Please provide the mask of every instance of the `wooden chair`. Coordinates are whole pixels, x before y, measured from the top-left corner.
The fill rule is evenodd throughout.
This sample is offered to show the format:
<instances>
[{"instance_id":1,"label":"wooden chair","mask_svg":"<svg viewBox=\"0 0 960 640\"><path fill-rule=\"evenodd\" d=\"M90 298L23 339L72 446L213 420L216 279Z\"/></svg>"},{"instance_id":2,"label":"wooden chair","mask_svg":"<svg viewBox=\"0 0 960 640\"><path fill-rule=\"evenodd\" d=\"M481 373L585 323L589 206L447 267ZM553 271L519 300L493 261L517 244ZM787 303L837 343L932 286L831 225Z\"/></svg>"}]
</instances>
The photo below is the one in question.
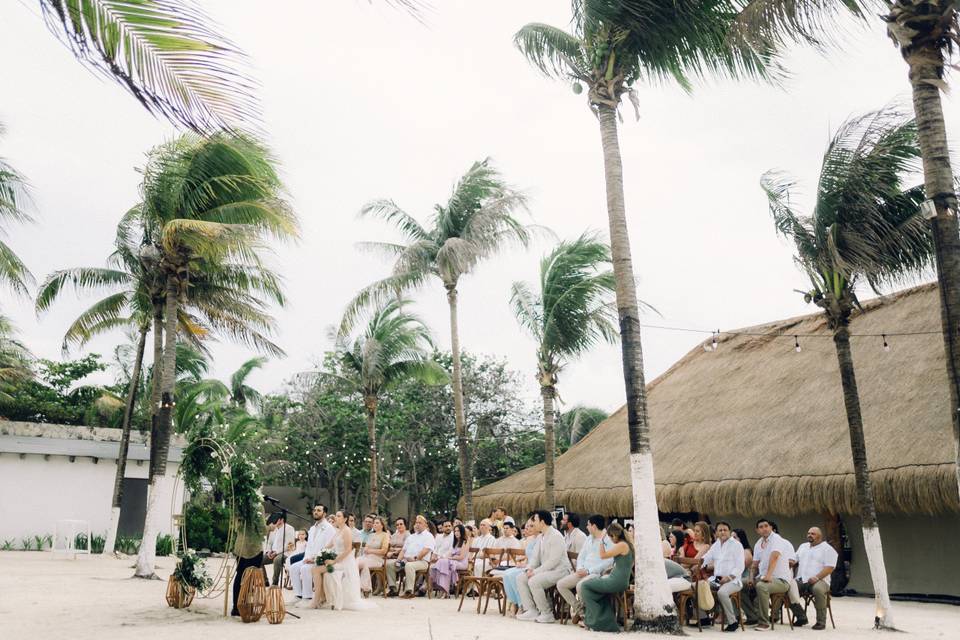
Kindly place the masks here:
<instances>
[{"instance_id":1,"label":"wooden chair","mask_svg":"<svg viewBox=\"0 0 960 640\"><path fill-rule=\"evenodd\" d=\"M789 606L788 593L784 593L770 594L770 617L771 629L775 628L776 620L780 619L782 625L782 613L785 608L788 620L791 630L794 630L793 619L793 613Z\"/></svg>"},{"instance_id":2,"label":"wooden chair","mask_svg":"<svg viewBox=\"0 0 960 640\"><path fill-rule=\"evenodd\" d=\"M466 569L457 569L457 576L458 576L455 594L458 596L462 594L462 588L463 582L466 576L473 575L473 568L480 549L476 547L470 547L468 551L468 564Z\"/></svg>"},{"instance_id":3,"label":"wooden chair","mask_svg":"<svg viewBox=\"0 0 960 640\"><path fill-rule=\"evenodd\" d=\"M557 589L553 588L552 592L554 608L554 616L561 624L565 624L570 618L570 609L569 605L559 593ZM578 556L578 552L567 551L567 557L572 571L576 571L576 564Z\"/></svg>"},{"instance_id":4,"label":"wooden chair","mask_svg":"<svg viewBox=\"0 0 960 640\"><path fill-rule=\"evenodd\" d=\"M489 575L485 584L485 596L484 600L483 613L486 614L491 594L495 595L499 611L502 616L506 615L507 604L506 599L502 576L496 575ZM499 567L503 567L512 568L517 566L518 558L526 557L524 549L503 549L497 565L493 566L490 571Z\"/></svg>"},{"instance_id":5,"label":"wooden chair","mask_svg":"<svg viewBox=\"0 0 960 640\"><path fill-rule=\"evenodd\" d=\"M390 544L386 556L384 556L384 563L382 567L374 569L370 568L372 582L374 577L378 578L382 587L382 594L385 599L389 596L389 588L388 576L386 567L388 562L395 562L396 556L402 548L402 545L394 545ZM392 553L393 557L390 557Z\"/></svg>"},{"instance_id":6,"label":"wooden chair","mask_svg":"<svg viewBox=\"0 0 960 640\"><path fill-rule=\"evenodd\" d=\"M433 586L432 585L432 578L430 575L430 564L428 560L428 565L426 569L420 569L415 572L413 591L416 595L417 589L417 585L422 579L425 583L426 592L428 599L432 599Z\"/></svg>"},{"instance_id":7,"label":"wooden chair","mask_svg":"<svg viewBox=\"0 0 960 640\"><path fill-rule=\"evenodd\" d=\"M475 587L478 591L477 608L477 613L480 614L483 600L490 577L489 570L498 565L504 551L503 549L493 548L487 548L480 550L478 555L474 558L474 562L479 561L489 563L489 568L484 567L483 573L478 577L472 573L464 577L462 586L460 604L457 611L461 610L465 598L470 589Z\"/></svg>"},{"instance_id":8,"label":"wooden chair","mask_svg":"<svg viewBox=\"0 0 960 640\"><path fill-rule=\"evenodd\" d=\"M688 602L692 601L697 622L698 630L702 632L701 618L698 600L696 596L696 588L694 582L694 586L687 590L674 593L674 596L677 607L680 626L683 627L686 623L686 607Z\"/></svg>"},{"instance_id":9,"label":"wooden chair","mask_svg":"<svg viewBox=\"0 0 960 640\"><path fill-rule=\"evenodd\" d=\"M352 544L354 555L354 557L358 557L361 549L362 544L359 542L353 542Z\"/></svg>"},{"instance_id":10,"label":"wooden chair","mask_svg":"<svg viewBox=\"0 0 960 640\"><path fill-rule=\"evenodd\" d=\"M836 629L832 612L832 600L830 591L827 591L826 596L827 609L829 616L832 628ZM810 604L814 599L813 593L804 593L802 595L804 602L804 612L806 612Z\"/></svg>"}]
</instances>

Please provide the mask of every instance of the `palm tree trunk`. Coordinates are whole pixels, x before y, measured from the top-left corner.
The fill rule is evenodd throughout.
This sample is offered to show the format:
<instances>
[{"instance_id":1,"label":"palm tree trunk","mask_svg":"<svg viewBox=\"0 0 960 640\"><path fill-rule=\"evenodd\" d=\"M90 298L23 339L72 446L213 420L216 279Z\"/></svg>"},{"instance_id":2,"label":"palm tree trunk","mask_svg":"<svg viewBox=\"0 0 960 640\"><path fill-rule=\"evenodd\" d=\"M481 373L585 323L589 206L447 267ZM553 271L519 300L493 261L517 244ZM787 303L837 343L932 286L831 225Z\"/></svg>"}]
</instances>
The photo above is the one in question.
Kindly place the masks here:
<instances>
[{"instance_id":1,"label":"palm tree trunk","mask_svg":"<svg viewBox=\"0 0 960 640\"><path fill-rule=\"evenodd\" d=\"M957 485L960 492L960 374L960 231L957 220L958 202L955 191L942 106L940 89L932 82L938 80L936 66L931 62L942 59L942 52L934 50L920 50L911 63L910 79L920 147L922 155L926 196L935 203L937 216L930 221L934 238L941 307L941 318L948 379L951 397L951 418L954 441Z\"/></svg>"},{"instance_id":2,"label":"palm tree trunk","mask_svg":"<svg viewBox=\"0 0 960 640\"><path fill-rule=\"evenodd\" d=\"M466 521L474 518L472 487L473 482L471 462L468 447L468 443L465 425L465 419L459 339L457 308L457 301L458 293L455 285L446 285L448 301L450 312L452 366L452 387L454 402L456 436L459 459L461 491L464 498L465 510L462 519Z\"/></svg>"},{"instance_id":3,"label":"palm tree trunk","mask_svg":"<svg viewBox=\"0 0 960 640\"><path fill-rule=\"evenodd\" d=\"M171 434L172 405L176 373L176 354L178 310L180 301L181 279L178 273L168 273L167 278L167 286L164 313L164 342L160 388L160 407L156 416L156 465L152 471L147 490L147 502L143 535L139 550L135 577L156 578L154 568L156 539L158 532L154 521L156 517L155 513L161 497L170 498L166 495L169 483L166 470Z\"/></svg>"},{"instance_id":4,"label":"palm tree trunk","mask_svg":"<svg viewBox=\"0 0 960 640\"><path fill-rule=\"evenodd\" d=\"M862 418L848 331L847 327L841 327L834 332L834 340L836 348L848 425L856 484L856 491L861 520L865 548L875 594L876 610L875 624L877 628L893 628L886 574L881 542L868 467Z\"/></svg>"},{"instance_id":5,"label":"palm tree trunk","mask_svg":"<svg viewBox=\"0 0 960 640\"><path fill-rule=\"evenodd\" d=\"M621 341L624 381L626 389L635 534L635 574L634 619L636 628L656 632L675 632L679 630L678 618L667 582L661 547L647 409L638 306L626 217L621 156L619 146L615 108L599 104L598 109L603 152L611 249L616 285L616 293Z\"/></svg>"},{"instance_id":6,"label":"palm tree trunk","mask_svg":"<svg viewBox=\"0 0 960 640\"><path fill-rule=\"evenodd\" d=\"M157 417L160 397L162 370L163 340L164 336L163 325L163 313L164 305L162 300L154 302L153 333L153 351L150 411L151 426L150 441L150 458L148 466L148 477L152 477L155 472L158 457L156 451L159 440Z\"/></svg>"},{"instance_id":7,"label":"palm tree trunk","mask_svg":"<svg viewBox=\"0 0 960 640\"><path fill-rule=\"evenodd\" d=\"M364 400L367 416L367 420L370 456L370 495L371 513L378 513L379 496L378 485L378 453L376 427L377 396L366 396Z\"/></svg>"},{"instance_id":8,"label":"palm tree trunk","mask_svg":"<svg viewBox=\"0 0 960 640\"><path fill-rule=\"evenodd\" d=\"M149 323L141 326L136 355L129 385L122 427L122 433L117 462L110 521L104 548L106 554L114 551L123 494L123 482L127 462L132 416L135 403L146 342L146 336L149 329Z\"/></svg>"},{"instance_id":9,"label":"palm tree trunk","mask_svg":"<svg viewBox=\"0 0 960 640\"><path fill-rule=\"evenodd\" d=\"M419 511L420 495L420 489L417 474L416 463L417 461L411 453L411 479L412 483L409 495L409 509L412 515L416 515Z\"/></svg>"},{"instance_id":10,"label":"palm tree trunk","mask_svg":"<svg viewBox=\"0 0 960 640\"><path fill-rule=\"evenodd\" d=\"M555 386L541 386L541 394L543 402L545 461L544 469L545 477L544 508L552 511L556 505L555 492L555 423L554 402L556 391Z\"/></svg>"}]
</instances>

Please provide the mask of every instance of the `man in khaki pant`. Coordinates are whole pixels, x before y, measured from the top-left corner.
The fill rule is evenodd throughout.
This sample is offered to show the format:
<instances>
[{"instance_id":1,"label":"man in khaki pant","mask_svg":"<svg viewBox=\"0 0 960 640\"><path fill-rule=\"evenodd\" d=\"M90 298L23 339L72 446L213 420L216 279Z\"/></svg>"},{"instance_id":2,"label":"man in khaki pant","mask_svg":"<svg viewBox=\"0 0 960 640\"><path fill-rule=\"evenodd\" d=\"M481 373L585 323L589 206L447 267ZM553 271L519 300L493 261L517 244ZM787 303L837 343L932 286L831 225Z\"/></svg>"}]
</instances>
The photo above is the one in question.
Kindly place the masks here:
<instances>
[{"instance_id":1,"label":"man in khaki pant","mask_svg":"<svg viewBox=\"0 0 960 640\"><path fill-rule=\"evenodd\" d=\"M789 583L792 579L792 573L787 559L793 555L793 548L774 531L769 520L763 518L757 521L756 528L760 538L754 546L754 560L748 584L754 584L756 593L755 602L759 623L755 629L759 631L771 631L770 618L770 595L788 593Z\"/></svg>"},{"instance_id":2,"label":"man in khaki pant","mask_svg":"<svg viewBox=\"0 0 960 640\"><path fill-rule=\"evenodd\" d=\"M817 527L811 527L807 533L807 542L801 545L797 551L797 583L801 594L812 594L814 601L817 619L816 623L812 628L816 630L822 630L826 628L827 607L827 596L830 591L830 576L837 564L838 552L828 543L824 542L822 531Z\"/></svg>"},{"instance_id":3,"label":"man in khaki pant","mask_svg":"<svg viewBox=\"0 0 960 640\"><path fill-rule=\"evenodd\" d=\"M428 558L435 548L435 539L429 530L426 519L423 515L418 515L415 520L414 533L407 538L400 552L396 562L391 561L386 564L388 583L392 589L397 585L397 562L402 562L405 579L403 585L397 590L403 598L414 598L415 579L417 571L425 570L429 568Z\"/></svg>"},{"instance_id":4,"label":"man in khaki pant","mask_svg":"<svg viewBox=\"0 0 960 640\"><path fill-rule=\"evenodd\" d=\"M600 549L611 546L606 538L605 525L605 518L600 515L594 515L588 518L587 528L589 535L581 548L577 557L575 571L564 577L557 582L556 587L558 592L570 606L571 618L575 625L578 621L582 608L582 604L579 598L579 588L584 581L601 575L613 565L613 559L601 559L599 555Z\"/></svg>"}]
</instances>

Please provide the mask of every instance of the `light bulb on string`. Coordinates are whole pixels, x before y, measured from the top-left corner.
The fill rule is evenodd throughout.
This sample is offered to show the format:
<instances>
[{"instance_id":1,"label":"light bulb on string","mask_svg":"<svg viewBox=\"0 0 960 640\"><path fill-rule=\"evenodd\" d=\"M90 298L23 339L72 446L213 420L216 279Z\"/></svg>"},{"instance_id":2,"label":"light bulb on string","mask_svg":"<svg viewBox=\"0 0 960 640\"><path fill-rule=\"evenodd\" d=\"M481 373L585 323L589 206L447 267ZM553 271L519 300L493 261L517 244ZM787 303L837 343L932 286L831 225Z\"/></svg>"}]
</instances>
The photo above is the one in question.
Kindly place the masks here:
<instances>
[{"instance_id":1,"label":"light bulb on string","mask_svg":"<svg viewBox=\"0 0 960 640\"><path fill-rule=\"evenodd\" d=\"M888 352L890 351L890 347L887 341L886 336L884 333L882 336L883 344L883 348L884 352Z\"/></svg>"},{"instance_id":2,"label":"light bulb on string","mask_svg":"<svg viewBox=\"0 0 960 640\"><path fill-rule=\"evenodd\" d=\"M798 354L799 353L803 350L802 349L799 343L798 336L795 335L795 350Z\"/></svg>"}]
</instances>

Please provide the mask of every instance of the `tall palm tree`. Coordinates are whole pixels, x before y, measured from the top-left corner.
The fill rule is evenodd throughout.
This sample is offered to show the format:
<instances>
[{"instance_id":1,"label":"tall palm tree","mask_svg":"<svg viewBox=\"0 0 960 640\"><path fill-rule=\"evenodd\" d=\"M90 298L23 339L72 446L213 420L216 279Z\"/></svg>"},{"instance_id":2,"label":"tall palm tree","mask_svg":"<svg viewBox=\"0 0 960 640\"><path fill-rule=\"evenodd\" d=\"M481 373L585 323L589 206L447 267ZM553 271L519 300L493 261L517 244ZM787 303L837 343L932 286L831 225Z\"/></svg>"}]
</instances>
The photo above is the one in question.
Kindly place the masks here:
<instances>
[{"instance_id":1,"label":"tall palm tree","mask_svg":"<svg viewBox=\"0 0 960 640\"><path fill-rule=\"evenodd\" d=\"M513 241L526 247L530 236L529 230L516 219L515 214L526 206L526 196L509 187L488 158L473 164L456 185L446 204L437 204L429 226L425 227L391 200L375 200L363 206L361 214L381 217L396 226L403 236L405 244L371 242L360 245L383 251L394 258L393 274L362 289L347 307L340 330L341 335L347 335L360 310L370 305L383 304L393 296L422 287L431 275L438 278L446 291L450 314L452 365L452 384L461 487L465 502L465 519L473 519L472 468L465 422L457 306L459 281L482 261L494 255Z\"/></svg>"},{"instance_id":2,"label":"tall palm tree","mask_svg":"<svg viewBox=\"0 0 960 640\"><path fill-rule=\"evenodd\" d=\"M26 181L21 174L3 158L0 156L0 235L6 235L5 225L9 222L18 223L33 222L25 210L28 198ZM0 238L0 284L4 285L17 295L26 296L29 286L33 284L33 277L23 262L9 246ZM5 127L0 123L0 139L5 133Z\"/></svg>"},{"instance_id":3,"label":"tall palm tree","mask_svg":"<svg viewBox=\"0 0 960 640\"><path fill-rule=\"evenodd\" d=\"M925 191L929 201L925 214L933 233L941 307L941 319L948 378L951 395L951 422L954 436L957 485L960 492L960 226L957 219L958 203L940 92L948 88L945 71L960 41L960 4L955 0L766 0L751 0L740 18L741 31L750 39L777 44L791 39L819 43L836 38L838 31L831 18L845 13L866 20L878 15L887 25L887 33L899 49L907 66L922 158Z\"/></svg>"},{"instance_id":4,"label":"tall palm tree","mask_svg":"<svg viewBox=\"0 0 960 640\"><path fill-rule=\"evenodd\" d=\"M230 377L230 399L234 405L244 410L248 409L248 404L254 407L259 407L263 397L261 393L247 383L248 379L252 372L263 367L268 361L267 357L259 356L246 360Z\"/></svg>"},{"instance_id":5,"label":"tall palm tree","mask_svg":"<svg viewBox=\"0 0 960 640\"><path fill-rule=\"evenodd\" d=\"M575 93L587 87L588 107L599 122L605 174L607 206L627 404L637 550L636 556L635 627L653 630L674 630L679 626L663 568L650 443L637 298L629 240L623 186L623 171L617 131L617 112L624 94L639 108L632 89L636 83L672 79L688 89L691 79L711 73L733 76L763 76L766 60L749 48L732 45L728 34L738 3L731 0L572 0L573 19L570 32L541 23L527 24L514 36L515 43L525 57L545 75L574 83Z\"/></svg>"},{"instance_id":6,"label":"tall palm tree","mask_svg":"<svg viewBox=\"0 0 960 640\"><path fill-rule=\"evenodd\" d=\"M362 395L366 413L370 453L370 510L378 513L379 501L379 457L376 424L378 405L381 395L392 387L410 379L433 385L445 383L448 378L443 368L431 358L433 343L428 329L419 317L403 309L403 301L395 298L373 312L362 334L352 340L339 336L336 340L336 350L347 376L355 381Z\"/></svg>"},{"instance_id":7,"label":"tall palm tree","mask_svg":"<svg viewBox=\"0 0 960 640\"><path fill-rule=\"evenodd\" d=\"M259 123L260 113L254 83L246 78L244 56L192 0L86 0L81 3L74 0L38 0L48 27L72 51L79 61L96 72L117 81L149 112L199 132L207 132Z\"/></svg>"},{"instance_id":8,"label":"tall palm tree","mask_svg":"<svg viewBox=\"0 0 960 640\"><path fill-rule=\"evenodd\" d=\"M221 133L205 138L187 135L154 149L145 170L142 190L144 197L138 211L149 236L155 239L165 277L165 288L162 313L164 341L155 429L156 466L151 471L144 536L138 559L136 576L153 577L154 530L151 520L158 484L165 482L166 460L169 448L174 400L176 329L181 310L186 303L196 274L222 274L236 268L257 269L263 267L259 252L267 238L292 239L299 233L296 218L282 196L282 187L272 159L264 146L245 136ZM223 323L224 317L215 315L211 318L214 323Z\"/></svg>"},{"instance_id":9,"label":"tall palm tree","mask_svg":"<svg viewBox=\"0 0 960 640\"><path fill-rule=\"evenodd\" d=\"M518 322L537 342L537 374L543 406L545 453L545 499L543 507L552 510L557 503L554 494L555 420L554 404L559 373L569 361L579 356L601 341L613 343L617 340L616 309L612 301L616 284L613 272L607 268L611 262L609 247L592 234L584 234L575 240L561 243L540 261L540 292L536 294L526 282L514 282L511 292L511 304Z\"/></svg>"},{"instance_id":10,"label":"tall palm tree","mask_svg":"<svg viewBox=\"0 0 960 640\"><path fill-rule=\"evenodd\" d=\"M855 118L844 124L834 136L824 155L813 214L801 217L791 205L790 192L795 183L779 173L767 173L762 180L777 231L795 243L795 260L810 278L812 287L804 299L822 308L834 336L850 439L863 537L875 593L878 627L893 627L882 548L867 461L862 419L848 325L857 303L856 286L863 280L875 290L885 283L896 282L929 266L933 239L919 211L925 195L922 187L903 188L904 177L914 169L919 155L915 122L905 122L899 113L888 109Z\"/></svg>"}]
</instances>

